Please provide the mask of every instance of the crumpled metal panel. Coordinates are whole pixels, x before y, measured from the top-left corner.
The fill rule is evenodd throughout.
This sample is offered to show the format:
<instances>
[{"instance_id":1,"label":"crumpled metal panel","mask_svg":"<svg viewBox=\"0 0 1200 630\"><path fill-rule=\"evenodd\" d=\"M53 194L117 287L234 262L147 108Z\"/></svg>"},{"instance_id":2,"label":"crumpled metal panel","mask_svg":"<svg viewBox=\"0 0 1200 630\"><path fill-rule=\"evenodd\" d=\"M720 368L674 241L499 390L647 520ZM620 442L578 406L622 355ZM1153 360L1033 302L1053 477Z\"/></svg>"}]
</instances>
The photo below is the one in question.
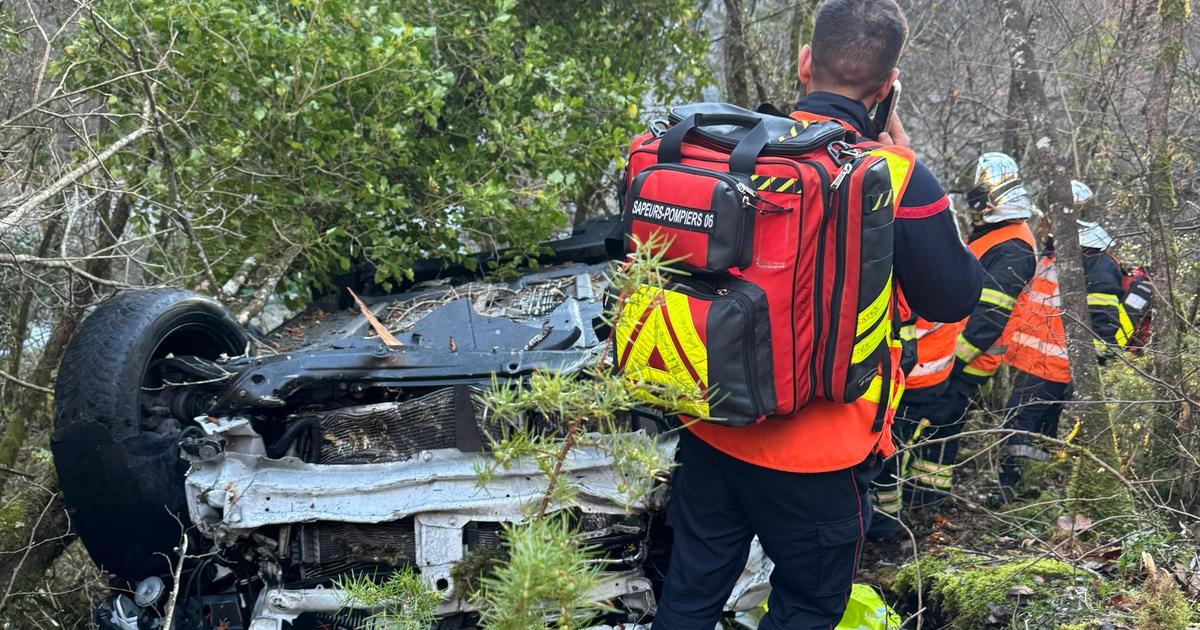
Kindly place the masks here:
<instances>
[{"instance_id":1,"label":"crumpled metal panel","mask_svg":"<svg viewBox=\"0 0 1200 630\"><path fill-rule=\"evenodd\" d=\"M480 488L477 467L487 460L452 449L427 450L406 461L347 466L311 464L292 458L276 459L226 452L211 460L194 462L186 481L191 519L212 529L234 531L279 524L320 521L363 523L389 522L427 512L456 514L476 520L521 521L523 507L543 496L546 481L533 462L517 463L507 470L498 470L489 484ZM613 468L611 457L598 448L577 448L564 465L564 474L580 487L579 503L584 512L624 513L623 493L618 490L621 480ZM664 440L659 447L667 455L673 452L674 440Z\"/></svg>"},{"instance_id":2,"label":"crumpled metal panel","mask_svg":"<svg viewBox=\"0 0 1200 630\"><path fill-rule=\"evenodd\" d=\"M359 605L352 601L345 591L337 589L276 589L263 590L255 605L249 630L283 630L285 622L292 622L303 613L335 613L349 609L372 611L378 610ZM650 581L638 572L602 574L599 585L593 590L591 599L598 601L620 600L627 609L645 613L654 609L654 599ZM439 614L446 615L471 610L470 606L460 598L452 597L442 603L439 608Z\"/></svg>"}]
</instances>

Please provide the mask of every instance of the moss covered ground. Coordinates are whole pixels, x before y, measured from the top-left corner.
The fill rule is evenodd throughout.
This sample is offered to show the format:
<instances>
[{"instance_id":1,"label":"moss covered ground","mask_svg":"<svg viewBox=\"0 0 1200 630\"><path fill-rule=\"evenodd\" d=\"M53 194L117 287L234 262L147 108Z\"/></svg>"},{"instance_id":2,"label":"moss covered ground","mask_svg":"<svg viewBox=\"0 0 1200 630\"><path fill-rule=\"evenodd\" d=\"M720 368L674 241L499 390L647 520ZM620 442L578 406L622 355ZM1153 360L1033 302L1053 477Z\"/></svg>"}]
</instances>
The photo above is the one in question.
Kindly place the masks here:
<instances>
[{"instance_id":1,"label":"moss covered ground","mask_svg":"<svg viewBox=\"0 0 1200 630\"><path fill-rule=\"evenodd\" d=\"M1128 502L1112 501L1113 514L1092 518L1079 516L1080 510L1067 499L1070 484L1080 482L1080 470L1065 458L1027 464L1015 495L998 494L996 449L977 442L965 444L953 496L935 505L908 509L904 520L910 529L898 540L868 544L859 580L884 587L908 628L916 628L918 612L922 629L969 630L1000 628L1046 630L1200 630L1200 557L1193 537L1150 513L1133 517ZM976 428L993 419L974 418ZM1147 559L1159 568L1147 570Z\"/></svg>"}]
</instances>

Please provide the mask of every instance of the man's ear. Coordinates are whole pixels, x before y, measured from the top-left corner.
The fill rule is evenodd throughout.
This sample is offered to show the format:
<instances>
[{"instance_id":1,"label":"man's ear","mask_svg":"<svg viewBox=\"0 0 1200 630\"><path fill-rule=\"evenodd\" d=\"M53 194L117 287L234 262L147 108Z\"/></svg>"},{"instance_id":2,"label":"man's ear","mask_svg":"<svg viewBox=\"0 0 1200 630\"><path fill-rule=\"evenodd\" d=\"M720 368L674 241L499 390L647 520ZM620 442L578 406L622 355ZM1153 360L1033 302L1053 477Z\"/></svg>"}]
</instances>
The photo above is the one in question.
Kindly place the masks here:
<instances>
[{"instance_id":1,"label":"man's ear","mask_svg":"<svg viewBox=\"0 0 1200 630\"><path fill-rule=\"evenodd\" d=\"M798 63L798 77L801 83L807 90L812 80L812 50L810 45L806 44L799 50Z\"/></svg>"},{"instance_id":2,"label":"man's ear","mask_svg":"<svg viewBox=\"0 0 1200 630\"><path fill-rule=\"evenodd\" d=\"M866 104L870 107L886 98L892 89L893 85L898 78L899 74L898 68L893 68L888 75L883 84L873 96L871 101Z\"/></svg>"}]
</instances>

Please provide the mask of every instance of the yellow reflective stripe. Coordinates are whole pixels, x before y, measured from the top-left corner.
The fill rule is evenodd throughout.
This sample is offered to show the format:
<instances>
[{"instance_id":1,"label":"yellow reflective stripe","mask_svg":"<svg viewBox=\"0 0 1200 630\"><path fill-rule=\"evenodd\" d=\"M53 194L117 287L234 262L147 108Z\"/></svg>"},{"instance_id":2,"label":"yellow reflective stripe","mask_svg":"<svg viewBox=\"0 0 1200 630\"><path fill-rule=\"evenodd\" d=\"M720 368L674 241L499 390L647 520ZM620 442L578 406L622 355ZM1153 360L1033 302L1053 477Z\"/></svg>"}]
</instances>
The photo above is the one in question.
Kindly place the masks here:
<instances>
[{"instance_id":1,"label":"yellow reflective stripe","mask_svg":"<svg viewBox=\"0 0 1200 630\"><path fill-rule=\"evenodd\" d=\"M880 401L880 394L882 390L882 376L877 374L871 381L861 399L878 405ZM889 398L889 408L895 410L899 405L900 399L903 393L904 389L903 385L896 380L893 380L891 386L891 394Z\"/></svg>"},{"instance_id":2,"label":"yellow reflective stripe","mask_svg":"<svg viewBox=\"0 0 1200 630\"><path fill-rule=\"evenodd\" d=\"M990 377L999 369L982 369L969 364L964 367L963 371L966 374L979 377Z\"/></svg>"},{"instance_id":3,"label":"yellow reflective stripe","mask_svg":"<svg viewBox=\"0 0 1200 630\"><path fill-rule=\"evenodd\" d=\"M677 388L683 395L685 402L670 405L643 388L635 388L634 396L645 402L672 407L683 413L698 417L709 417L710 407L703 399L705 386L708 382L707 353L693 322L687 296L683 294L648 286L643 286L627 299L617 324L617 343L618 357L628 354L624 375L628 380ZM666 371L649 366L650 356L657 350ZM699 384L692 377L685 362L689 363L699 378ZM670 330L675 331L682 357L671 336ZM670 319L670 329L662 311L663 304ZM633 347L627 350L629 341L637 332ZM640 331L634 329L645 318Z\"/></svg>"},{"instance_id":4,"label":"yellow reflective stripe","mask_svg":"<svg viewBox=\"0 0 1200 630\"><path fill-rule=\"evenodd\" d=\"M892 279L890 275L882 290L865 309L858 314L856 332L856 336L860 336L875 326L886 314L890 301L892 285Z\"/></svg>"},{"instance_id":5,"label":"yellow reflective stripe","mask_svg":"<svg viewBox=\"0 0 1200 630\"><path fill-rule=\"evenodd\" d=\"M960 335L956 341L956 356L960 359L968 363L980 355L983 352Z\"/></svg>"},{"instance_id":6,"label":"yellow reflective stripe","mask_svg":"<svg viewBox=\"0 0 1200 630\"><path fill-rule=\"evenodd\" d=\"M910 324L900 328L899 335L901 340L908 341L917 340L918 334L915 324Z\"/></svg>"},{"instance_id":7,"label":"yellow reflective stripe","mask_svg":"<svg viewBox=\"0 0 1200 630\"><path fill-rule=\"evenodd\" d=\"M1115 340L1118 346L1122 348L1126 346L1134 333L1134 326L1123 304L1117 305L1119 325L1115 335Z\"/></svg>"},{"instance_id":8,"label":"yellow reflective stripe","mask_svg":"<svg viewBox=\"0 0 1200 630\"><path fill-rule=\"evenodd\" d=\"M1016 299L1001 291L984 287L981 294L980 303L995 305L1006 310L1011 310L1015 304Z\"/></svg>"},{"instance_id":9,"label":"yellow reflective stripe","mask_svg":"<svg viewBox=\"0 0 1200 630\"><path fill-rule=\"evenodd\" d=\"M910 469L915 472L911 476L914 481L941 489L951 489L953 485L953 472L952 467L943 465L939 463L915 457L911 460Z\"/></svg>"},{"instance_id":10,"label":"yellow reflective stripe","mask_svg":"<svg viewBox=\"0 0 1200 630\"><path fill-rule=\"evenodd\" d=\"M912 469L922 472L934 474L940 473L946 468L940 463L918 457L914 457L911 463Z\"/></svg>"},{"instance_id":11,"label":"yellow reflective stripe","mask_svg":"<svg viewBox=\"0 0 1200 630\"><path fill-rule=\"evenodd\" d=\"M681 293L667 291L667 310L678 341L692 367L696 372L701 383L709 384L707 357L707 350L697 331L692 316L688 297Z\"/></svg>"},{"instance_id":12,"label":"yellow reflective stripe","mask_svg":"<svg viewBox=\"0 0 1200 630\"><path fill-rule=\"evenodd\" d=\"M1087 304L1090 306L1105 306L1118 307L1120 303L1118 297L1112 294L1096 293L1089 293L1087 297Z\"/></svg>"},{"instance_id":13,"label":"yellow reflective stripe","mask_svg":"<svg viewBox=\"0 0 1200 630\"><path fill-rule=\"evenodd\" d=\"M878 492L876 496L876 508L883 512L894 515L898 514L902 508L902 496L897 492L893 492L885 494L884 492Z\"/></svg>"},{"instance_id":14,"label":"yellow reflective stripe","mask_svg":"<svg viewBox=\"0 0 1200 630\"><path fill-rule=\"evenodd\" d=\"M892 186L893 195L892 202L894 211L899 206L900 196L896 193L902 189L914 166L914 159L903 153L887 147L883 147L871 150L869 154L884 158L888 168Z\"/></svg>"},{"instance_id":15,"label":"yellow reflective stripe","mask_svg":"<svg viewBox=\"0 0 1200 630\"><path fill-rule=\"evenodd\" d=\"M854 345L852 354L851 363L856 364L861 363L869 358L871 354L875 351L883 341L890 327L886 319L880 319L874 330L861 340Z\"/></svg>"},{"instance_id":16,"label":"yellow reflective stripe","mask_svg":"<svg viewBox=\"0 0 1200 630\"><path fill-rule=\"evenodd\" d=\"M884 194L880 195L871 209L868 213L873 213L879 211L886 205L892 205L892 199L893 191L889 190Z\"/></svg>"}]
</instances>

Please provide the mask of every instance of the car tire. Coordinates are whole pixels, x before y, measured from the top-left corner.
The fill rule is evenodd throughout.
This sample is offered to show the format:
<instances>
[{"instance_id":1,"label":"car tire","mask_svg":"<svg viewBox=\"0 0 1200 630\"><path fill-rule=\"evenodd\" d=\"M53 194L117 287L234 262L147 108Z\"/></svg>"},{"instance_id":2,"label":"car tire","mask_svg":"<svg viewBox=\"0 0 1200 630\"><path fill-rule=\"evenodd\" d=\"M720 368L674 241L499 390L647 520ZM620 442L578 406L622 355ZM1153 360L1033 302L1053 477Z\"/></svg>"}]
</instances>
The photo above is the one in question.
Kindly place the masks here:
<instances>
[{"instance_id":1,"label":"car tire","mask_svg":"<svg viewBox=\"0 0 1200 630\"><path fill-rule=\"evenodd\" d=\"M170 573L184 525L188 524L184 488L187 464L180 458L177 445L180 429L177 423L159 423L151 427L143 410L142 393L152 362L169 354L198 356L209 359L245 353L247 334L225 307L213 300L187 290L159 289L121 293L97 306L78 328L64 352L55 388L55 429L51 444L59 483L75 529L94 560L105 570L131 580Z\"/></svg>"}]
</instances>

